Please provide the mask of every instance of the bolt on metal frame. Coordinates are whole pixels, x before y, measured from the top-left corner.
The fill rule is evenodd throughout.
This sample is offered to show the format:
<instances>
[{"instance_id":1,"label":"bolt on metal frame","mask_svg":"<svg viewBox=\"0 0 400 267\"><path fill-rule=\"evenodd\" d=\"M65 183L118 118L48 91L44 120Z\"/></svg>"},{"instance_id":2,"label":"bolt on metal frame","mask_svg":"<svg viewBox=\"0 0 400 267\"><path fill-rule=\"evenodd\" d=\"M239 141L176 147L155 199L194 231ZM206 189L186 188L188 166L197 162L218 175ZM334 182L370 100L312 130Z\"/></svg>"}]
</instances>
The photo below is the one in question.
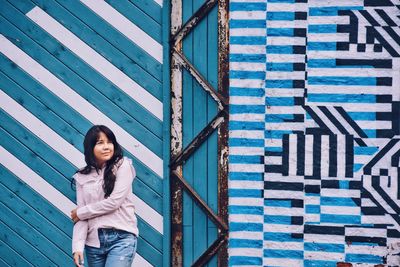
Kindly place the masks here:
<instances>
[{"instance_id":1,"label":"bolt on metal frame","mask_svg":"<svg viewBox=\"0 0 400 267\"><path fill-rule=\"evenodd\" d=\"M228 55L229 51L228 34L228 0L208 0L200 7L186 23L182 26L182 0L171 0L171 35L170 39L171 73L171 141L170 181L171 203L171 265L175 267L183 266L183 228L182 224L183 218L183 192L185 191L215 224L218 229L218 237L191 266L203 266L218 252L218 266L227 266L228 256L227 251L228 229L228 214L227 210L228 202L228 143L228 87L229 81L228 74L229 66ZM187 59L182 52L182 41L196 26L217 4L218 6L218 92L210 84ZM216 129L218 133L218 214L216 214L186 181L183 176L182 169L183 164ZM218 113L213 119L190 143L187 147L183 149L182 100L183 91L182 86L182 68L186 69L202 87L218 104Z\"/></svg>"}]
</instances>

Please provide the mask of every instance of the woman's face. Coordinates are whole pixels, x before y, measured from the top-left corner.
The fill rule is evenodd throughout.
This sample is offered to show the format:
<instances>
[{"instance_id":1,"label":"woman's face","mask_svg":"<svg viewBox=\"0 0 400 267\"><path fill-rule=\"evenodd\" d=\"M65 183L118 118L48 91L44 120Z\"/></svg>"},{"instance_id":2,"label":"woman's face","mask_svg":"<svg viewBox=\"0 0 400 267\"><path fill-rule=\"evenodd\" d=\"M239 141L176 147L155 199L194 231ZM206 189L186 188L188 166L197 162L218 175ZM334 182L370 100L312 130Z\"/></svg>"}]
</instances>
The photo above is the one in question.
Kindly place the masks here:
<instances>
[{"instance_id":1,"label":"woman's face","mask_svg":"<svg viewBox=\"0 0 400 267\"><path fill-rule=\"evenodd\" d=\"M114 153L114 146L111 140L108 139L106 135L102 132L100 132L96 143L93 149L94 157L95 155L96 162L99 167L103 167L104 163L112 158L112 157Z\"/></svg>"}]
</instances>

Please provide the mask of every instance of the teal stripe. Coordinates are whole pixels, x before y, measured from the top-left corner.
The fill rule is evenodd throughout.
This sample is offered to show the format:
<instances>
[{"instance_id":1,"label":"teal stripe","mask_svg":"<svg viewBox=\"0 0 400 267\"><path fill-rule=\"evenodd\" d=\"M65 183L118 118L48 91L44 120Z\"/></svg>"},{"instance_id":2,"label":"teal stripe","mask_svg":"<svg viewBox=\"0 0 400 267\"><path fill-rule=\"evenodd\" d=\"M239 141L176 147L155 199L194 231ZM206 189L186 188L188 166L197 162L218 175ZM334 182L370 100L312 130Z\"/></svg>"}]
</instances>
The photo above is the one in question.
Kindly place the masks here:
<instances>
[{"instance_id":1,"label":"teal stripe","mask_svg":"<svg viewBox=\"0 0 400 267\"><path fill-rule=\"evenodd\" d=\"M7 218L0 216L0 240L5 243L13 249L17 254L26 259L34 266L54 266L55 264L51 261L43 254L40 252L36 246L33 246L28 242L26 237L22 238L18 231L15 231L15 227L18 225L14 222L7 221L7 225L5 222ZM66 262L73 262L72 257ZM12 225L12 226L9 226L8 223ZM14 226L13 229L9 228ZM0 203L1 207L3 205Z\"/></svg>"},{"instance_id":2,"label":"teal stripe","mask_svg":"<svg viewBox=\"0 0 400 267\"><path fill-rule=\"evenodd\" d=\"M36 211L44 217L50 219L52 224L69 237L73 236L72 235L72 224L69 218L44 198L25 183L0 164L0 182L10 190L10 191L18 193L18 195L22 200L30 205L32 209Z\"/></svg>"},{"instance_id":3,"label":"teal stripe","mask_svg":"<svg viewBox=\"0 0 400 267\"><path fill-rule=\"evenodd\" d=\"M31 94L33 90L26 90L22 88L12 80L0 71L0 84L1 90L14 100L33 115L50 128L64 137L67 142L77 147L82 151L82 138L79 137L84 135L71 125L69 121L65 121L64 118L69 116L62 117L61 114L56 114L45 104ZM60 172L65 168L64 161L66 160L59 160L60 164L58 166ZM70 163L67 173L70 173L76 168ZM0 54L0 66L3 66L2 61L4 58ZM56 110L58 104L62 105L62 103L53 103ZM89 127L90 124L85 121L85 127ZM45 94L45 88L41 91Z\"/></svg>"},{"instance_id":4,"label":"teal stripe","mask_svg":"<svg viewBox=\"0 0 400 267\"><path fill-rule=\"evenodd\" d=\"M195 135L194 128L194 122L193 117L195 112L193 108L194 90L194 83L197 83L185 69L183 72L183 78L182 87L185 88L185 92L182 97L183 105L182 124L184 134L183 137L183 146L186 147ZM183 196L183 236L185 236L182 246L185 257L183 257L183 266L190 266L195 259L193 255L194 225L195 222L193 218L194 207L195 205L190 197L186 193ZM194 30L183 40L183 51L190 62L194 62L193 48L194 44ZM193 186L195 162L193 157L190 157L183 167L183 172L188 183ZM182 4L182 10L183 12L182 17L183 21L187 21L192 14L194 9L192 1L184 1ZM201 88L195 88L201 90Z\"/></svg>"},{"instance_id":5,"label":"teal stripe","mask_svg":"<svg viewBox=\"0 0 400 267\"><path fill-rule=\"evenodd\" d=\"M7 116L1 108L0 110L0 116L2 123L2 127L0 127L0 133L2 137L0 140L0 144L7 150L21 161L23 162L37 174L45 179L50 184L72 201L75 199L75 192L71 189L70 176L65 176L57 171L54 167L50 166L43 158L48 158L56 153L53 150L36 138L28 134L20 134L26 138L27 142L39 144L39 146L45 149L38 155L25 146L17 139L10 134L13 132L13 128L22 128L18 122L14 121ZM18 127L13 127L14 125L18 125ZM4 128L8 130L7 132ZM71 177L72 173L70 173Z\"/></svg>"},{"instance_id":6,"label":"teal stripe","mask_svg":"<svg viewBox=\"0 0 400 267\"><path fill-rule=\"evenodd\" d=\"M145 32L159 43L161 44L162 40L162 36L161 27L160 23L154 21L151 17L127 0L105 0L109 4L120 13Z\"/></svg>"},{"instance_id":7,"label":"teal stripe","mask_svg":"<svg viewBox=\"0 0 400 267\"><path fill-rule=\"evenodd\" d=\"M50 261L54 262L56 265L60 265L62 263L70 262L71 258L70 253L68 254L62 251L53 243L49 242L48 238L41 233L31 227L28 223L18 216L13 211L8 208L2 203L0 203L0 217L2 221L6 224L19 235L21 236L34 247L35 247L48 257Z\"/></svg>"},{"instance_id":8,"label":"teal stripe","mask_svg":"<svg viewBox=\"0 0 400 267\"><path fill-rule=\"evenodd\" d=\"M124 93L118 90L109 82L103 78L97 81L96 78L101 76L90 68L80 60L67 50L58 54L68 54L64 61L74 66L82 65L78 68L88 70L88 73L80 73L82 78L58 61L50 54L0 17L0 24L1 30L11 38L21 40L21 42L16 42L16 45L24 45L23 49L45 67L51 70L55 75L102 112L115 121L130 134L134 135L137 139L151 150L160 156L162 152L160 147L162 142L158 138L162 136L162 129L161 122L141 106L131 99ZM13 73L19 69L6 58L0 66L3 68L8 68L8 73ZM56 49L60 49L60 45L55 42L49 40L43 41L46 45ZM97 83L91 85L86 81L82 77L92 77L89 81Z\"/></svg>"},{"instance_id":9,"label":"teal stripe","mask_svg":"<svg viewBox=\"0 0 400 267\"><path fill-rule=\"evenodd\" d=\"M33 0L35 4L42 8L46 8L46 11L59 21L64 20L68 22L68 26L73 28L71 30L77 34L84 42L100 51L107 46L105 41L109 42L112 46L109 46L110 51L108 49L101 52L102 55L107 57L111 56L110 52L116 53L121 54L117 51L122 51L132 62L127 61L127 65L123 68L129 67L129 65L138 65L158 80L161 81L162 77L162 64L160 63L141 48L130 40L88 8L82 2L73 2L66 0L59 0L57 4L53 1L46 1L43 5L42 1L37 0ZM162 89L160 84L157 90L157 97L162 97ZM73 16L65 11L64 8L81 20L75 20ZM138 83L147 82L144 80L138 79ZM72 25L72 21L77 22L76 26ZM114 58L114 60L118 59L118 56ZM103 44L98 45L99 41ZM152 88L144 87L149 90ZM140 74L135 77L139 78Z\"/></svg>"},{"instance_id":10,"label":"teal stripe","mask_svg":"<svg viewBox=\"0 0 400 267\"><path fill-rule=\"evenodd\" d=\"M163 17L162 16L162 11L163 9L167 9L167 5L163 5L163 8L159 5L153 0L128 0L131 2L158 23L161 24L165 25L162 21Z\"/></svg>"},{"instance_id":11,"label":"teal stripe","mask_svg":"<svg viewBox=\"0 0 400 267\"><path fill-rule=\"evenodd\" d=\"M161 99L161 85L159 81L161 80L161 64L117 30L98 16L92 11L80 2L74 3L75 9L81 9L82 11L72 16L61 4L54 1L32 1L38 6L73 33L84 42L95 50L122 71L157 97ZM18 1L11 4L20 9L25 14L27 8ZM151 65L146 64L150 60L155 62ZM30 22L26 23L39 28L41 28ZM101 33L107 30L107 35ZM121 42L114 42L117 38ZM14 10L9 7L9 11ZM41 39L39 43L44 42Z\"/></svg>"},{"instance_id":12,"label":"teal stripe","mask_svg":"<svg viewBox=\"0 0 400 267\"><path fill-rule=\"evenodd\" d=\"M0 190L3 192L0 195L0 201L11 210L18 216L27 222L28 228L34 229L39 232L48 239L47 243L55 246L59 249L55 250L60 254L64 253L68 256L71 252L71 238L67 235L54 226L51 221L51 217L47 218L43 216L36 211L19 197L17 192L13 192L8 189L0 183ZM70 227L74 226L69 222Z\"/></svg>"},{"instance_id":13,"label":"teal stripe","mask_svg":"<svg viewBox=\"0 0 400 267\"><path fill-rule=\"evenodd\" d=\"M164 167L163 188L163 203L167 203L163 207L163 236L162 240L163 252L163 266L170 266L171 245L171 216L170 205L171 201L169 169L170 155L170 141L163 141L163 163ZM163 0L163 15L162 19L163 31L163 104L163 118L170 118L171 97L170 86L170 47L169 43L170 29L170 10L171 8L168 0ZM171 133L171 123L169 119L163 121L163 140L169 140Z\"/></svg>"},{"instance_id":14,"label":"teal stripe","mask_svg":"<svg viewBox=\"0 0 400 267\"><path fill-rule=\"evenodd\" d=\"M0 127L0 131L6 138L1 138L0 143L11 151L29 164L31 168L39 164L35 169L37 173L43 173L43 171L48 170L43 176L51 180L47 181L57 188L67 196L72 201L75 197L75 192L71 191L69 178L75 173L76 168L50 147L17 122L0 108L0 117L4 130ZM144 183L145 179L136 179L133 187L135 194L146 202L154 209L161 214L162 208L162 200L159 193L151 188L149 184ZM82 150L81 145L83 142L83 136L79 134L79 149ZM40 157L34 157L39 161L31 161L32 153ZM134 161L135 168L140 167L137 161ZM64 134L61 130L58 134L65 138ZM31 150L27 149L28 146Z\"/></svg>"},{"instance_id":15,"label":"teal stripe","mask_svg":"<svg viewBox=\"0 0 400 267\"><path fill-rule=\"evenodd\" d=\"M83 141L83 136L87 129L93 125L87 121L87 120L57 97L25 73L10 62L4 58L4 56L0 54L0 65L3 71L11 72L10 77L23 87L29 88L29 93L42 102L46 106L48 107L68 124L77 129L83 134L78 141L69 141L74 133L69 133L61 131L56 132L62 137L68 141L83 153L83 149L82 145ZM134 160L134 165L139 179L160 195L162 192L162 181L155 173L142 163L136 159L133 155L125 151L126 155ZM8 61L8 65L1 64L2 60ZM68 113L68 117L64 115ZM52 130L58 130L56 128ZM0 83L4 80L2 79Z\"/></svg>"},{"instance_id":16,"label":"teal stripe","mask_svg":"<svg viewBox=\"0 0 400 267\"><path fill-rule=\"evenodd\" d=\"M0 266L26 266L30 265L28 261L27 261L13 249L6 243L8 242L3 242L0 238Z\"/></svg>"},{"instance_id":17,"label":"teal stripe","mask_svg":"<svg viewBox=\"0 0 400 267\"><path fill-rule=\"evenodd\" d=\"M139 217L138 218L138 223L140 230L140 242L147 252L158 254L162 249L162 235L150 226ZM55 173L42 175L46 169L44 164L36 168L32 168L31 165L37 163L38 163L36 159L33 163L31 157L24 161L19 155L15 155L34 171L39 172L38 174L46 178L57 178ZM17 187L23 187L23 182L16 183L11 183L13 176L15 180L20 180L12 175L7 173L0 165L0 174L2 179L1 182L5 184L5 180L6 181L14 188L17 188L18 193L21 189ZM62 220L66 218L63 214L58 215L50 209L44 210L51 213L46 217L51 217L56 216L55 220L57 221L59 225L65 225L61 227L65 227L66 222ZM42 208L46 208L43 206L46 201L41 200L35 197L32 203L38 203L34 207ZM59 189L60 180L58 177L58 184L56 179L52 185L65 195L67 189ZM72 199L71 200L75 202L75 192L71 190L70 182L65 184L65 186L72 195ZM21 152L22 148L18 146L14 148L17 152ZM68 226L64 231L70 235L70 230ZM0 133L3 137L5 132L4 133L0 127ZM10 144L18 145L18 141L15 141ZM25 192L25 195L29 196L29 192ZM3 140L1 138L0 143L1 144ZM5 146L6 150L10 148ZM11 139L7 137L3 139ZM148 244L149 241L152 245ZM72 225L70 227L72 230ZM3 118L0 119L3 121ZM148 256L151 258L151 255Z\"/></svg>"}]
</instances>

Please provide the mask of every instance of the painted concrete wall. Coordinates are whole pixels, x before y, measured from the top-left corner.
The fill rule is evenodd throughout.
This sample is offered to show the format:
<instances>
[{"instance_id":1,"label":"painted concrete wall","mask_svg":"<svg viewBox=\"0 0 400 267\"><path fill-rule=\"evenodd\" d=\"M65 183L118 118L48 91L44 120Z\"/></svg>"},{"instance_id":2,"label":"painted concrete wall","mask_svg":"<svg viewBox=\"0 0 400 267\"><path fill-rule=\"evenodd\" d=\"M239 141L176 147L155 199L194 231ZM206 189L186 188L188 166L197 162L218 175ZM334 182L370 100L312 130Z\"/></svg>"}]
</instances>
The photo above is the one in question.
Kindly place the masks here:
<instances>
[{"instance_id":1,"label":"painted concrete wall","mask_svg":"<svg viewBox=\"0 0 400 267\"><path fill-rule=\"evenodd\" d=\"M337 263L349 263L353 266L372 266L376 265L399 266L400 222L399 160L400 150L400 82L400 2L396 0L345 0L341 1L301 0L272 0L260 1L230 0L230 128L229 219L230 225L229 266L352 266Z\"/></svg>"},{"instance_id":2,"label":"painted concrete wall","mask_svg":"<svg viewBox=\"0 0 400 267\"><path fill-rule=\"evenodd\" d=\"M75 194L70 185L71 177L78 168L84 166L82 145L84 134L94 124L105 124L114 131L127 156L133 159L137 174L133 189L136 196L136 209L139 221L140 236L135 266L163 266L163 258L169 259L163 253L164 227L163 214L164 140L170 141L168 137L164 137L163 100L163 66L162 0L57 1L52 0L40 1L32 0L10 1L0 0L0 216L0 266L63 266L72 265L71 248L72 223L69 217L70 210L75 207Z\"/></svg>"}]
</instances>

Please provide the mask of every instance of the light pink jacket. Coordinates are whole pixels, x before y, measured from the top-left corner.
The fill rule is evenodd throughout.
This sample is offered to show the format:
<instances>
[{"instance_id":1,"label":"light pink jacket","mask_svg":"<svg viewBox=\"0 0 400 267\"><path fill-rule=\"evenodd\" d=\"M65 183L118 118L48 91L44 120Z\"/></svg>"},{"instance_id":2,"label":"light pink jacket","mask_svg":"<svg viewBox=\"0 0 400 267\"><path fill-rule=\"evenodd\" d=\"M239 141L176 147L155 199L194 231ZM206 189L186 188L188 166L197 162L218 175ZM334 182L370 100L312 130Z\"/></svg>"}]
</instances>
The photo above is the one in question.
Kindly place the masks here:
<instances>
[{"instance_id":1,"label":"light pink jacket","mask_svg":"<svg viewBox=\"0 0 400 267\"><path fill-rule=\"evenodd\" d=\"M135 215L135 207L133 203L132 182L136 175L131 159L124 157L122 164L116 171L116 179L113 191L107 199L104 198L104 192L102 187L103 181L104 167L98 174L94 168L90 174L83 174L77 173L72 177L76 180L77 203L77 214L80 220L75 224L73 229L72 252L83 251L85 244L94 247L100 247L98 232L98 228L114 228L130 232L138 236L137 219Z\"/></svg>"}]
</instances>

